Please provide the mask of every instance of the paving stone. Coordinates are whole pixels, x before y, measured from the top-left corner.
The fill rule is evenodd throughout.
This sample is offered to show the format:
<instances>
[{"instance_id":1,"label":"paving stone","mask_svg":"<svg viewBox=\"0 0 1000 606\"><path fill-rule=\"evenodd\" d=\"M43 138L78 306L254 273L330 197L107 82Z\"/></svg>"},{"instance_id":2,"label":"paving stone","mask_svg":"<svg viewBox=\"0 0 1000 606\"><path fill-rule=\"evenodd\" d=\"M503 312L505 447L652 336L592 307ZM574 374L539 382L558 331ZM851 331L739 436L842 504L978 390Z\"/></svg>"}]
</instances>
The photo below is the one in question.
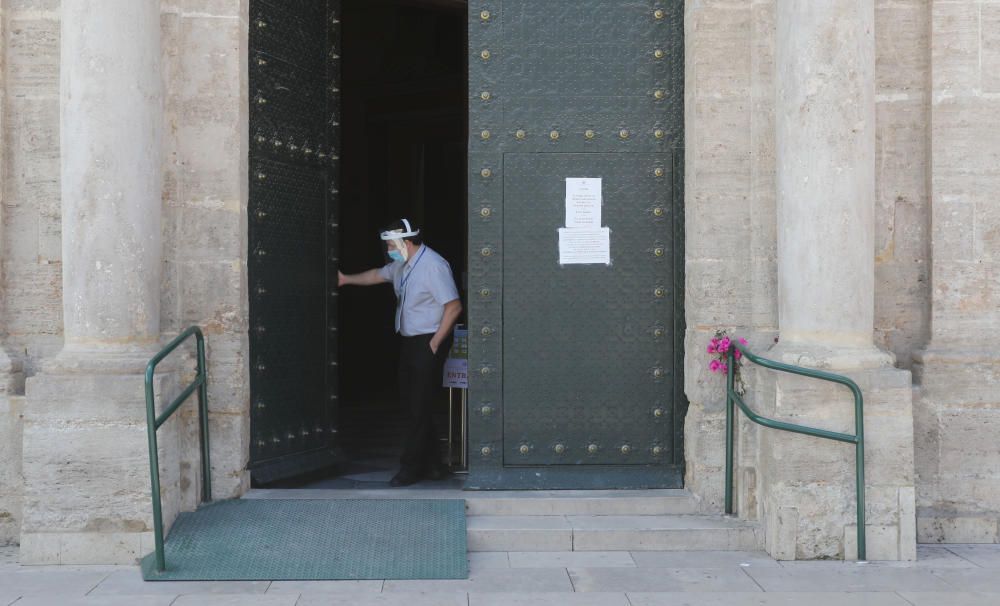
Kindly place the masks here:
<instances>
[{"instance_id":1,"label":"paving stone","mask_svg":"<svg viewBox=\"0 0 1000 606\"><path fill-rule=\"evenodd\" d=\"M471 573L469 580L387 580L383 589L384 593L401 591L408 592L508 592L515 589L524 592L573 592L573 587L564 569L487 569Z\"/></svg>"},{"instance_id":2,"label":"paving stone","mask_svg":"<svg viewBox=\"0 0 1000 606\"><path fill-rule=\"evenodd\" d=\"M468 606L468 596L465 592L445 593L417 592L398 592L396 593L385 593L369 595L365 594L352 594L349 600L326 594L302 594L295 606L440 606Z\"/></svg>"},{"instance_id":3,"label":"paving stone","mask_svg":"<svg viewBox=\"0 0 1000 606\"><path fill-rule=\"evenodd\" d=\"M630 606L625 593L577 593L571 594L541 593L477 594L469 594L469 606L626 606Z\"/></svg>"},{"instance_id":4,"label":"paving stone","mask_svg":"<svg viewBox=\"0 0 1000 606\"><path fill-rule=\"evenodd\" d=\"M263 594L268 588L270 581L170 581L148 582L143 580L140 572L137 568L129 571L118 571L107 576L89 595L126 595L199 594Z\"/></svg>"},{"instance_id":5,"label":"paving stone","mask_svg":"<svg viewBox=\"0 0 1000 606\"><path fill-rule=\"evenodd\" d=\"M369 594L381 592L383 584L381 580L344 580L340 581L272 581L266 591L267 594L325 594L329 593L344 594Z\"/></svg>"},{"instance_id":6,"label":"paving stone","mask_svg":"<svg viewBox=\"0 0 1000 606\"><path fill-rule=\"evenodd\" d=\"M110 574L103 571L83 571L74 569L62 571L48 567L41 569L21 567L17 569L8 569L0 572L0 587L6 593L11 593L25 596L37 594L65 596L83 596L93 589Z\"/></svg>"},{"instance_id":7,"label":"paving stone","mask_svg":"<svg viewBox=\"0 0 1000 606\"><path fill-rule=\"evenodd\" d=\"M599 552L601 551L585 552L509 552L510 568L566 568L570 567L583 568L632 567L636 565L629 552L619 551Z\"/></svg>"},{"instance_id":8,"label":"paving stone","mask_svg":"<svg viewBox=\"0 0 1000 606\"><path fill-rule=\"evenodd\" d=\"M895 591L902 588L912 591L947 591L954 588L928 570L846 565L842 563L829 562L827 566L800 567L792 569L784 568L743 568L765 591L772 592L792 591L815 592L825 591L836 592L866 592Z\"/></svg>"},{"instance_id":9,"label":"paving stone","mask_svg":"<svg viewBox=\"0 0 1000 606\"><path fill-rule=\"evenodd\" d=\"M1000 603L1000 593L970 593L960 592L942 593L926 592L922 593L910 592L900 592L900 595L904 598L913 606L995 606Z\"/></svg>"},{"instance_id":10,"label":"paving stone","mask_svg":"<svg viewBox=\"0 0 1000 606\"><path fill-rule=\"evenodd\" d=\"M808 593L802 592L780 593L747 593L743 592L721 593L637 593L629 592L627 596L632 606L821 606L843 606L849 604L853 606L909 606L906 600L893 592L851 593L842 592L832 593ZM944 604L952 604L940 601L937 605Z\"/></svg>"},{"instance_id":11,"label":"paving stone","mask_svg":"<svg viewBox=\"0 0 1000 606\"><path fill-rule=\"evenodd\" d=\"M975 568L968 569L940 569L932 571L933 575L945 581L952 590L959 591L984 592L989 593L1000 593L1000 577L995 569ZM902 586L908 590L913 591L913 588Z\"/></svg>"},{"instance_id":12,"label":"paving stone","mask_svg":"<svg viewBox=\"0 0 1000 606\"><path fill-rule=\"evenodd\" d=\"M192 595L180 595L170 606L296 606L300 594L250 595L243 594L229 595Z\"/></svg>"},{"instance_id":13,"label":"paving stone","mask_svg":"<svg viewBox=\"0 0 1000 606\"><path fill-rule=\"evenodd\" d=\"M940 547L978 566L986 568L1000 568L1000 545L992 544L990 545L949 545Z\"/></svg>"},{"instance_id":14,"label":"paving stone","mask_svg":"<svg viewBox=\"0 0 1000 606\"><path fill-rule=\"evenodd\" d=\"M768 567L775 568L780 567L779 563L764 552L722 551L635 551L630 554L638 567L677 568L712 568L749 567Z\"/></svg>"},{"instance_id":15,"label":"paving stone","mask_svg":"<svg viewBox=\"0 0 1000 606\"><path fill-rule=\"evenodd\" d=\"M470 571L475 571L492 568L510 568L509 556L507 552L469 552L468 556Z\"/></svg>"},{"instance_id":16,"label":"paving stone","mask_svg":"<svg viewBox=\"0 0 1000 606\"><path fill-rule=\"evenodd\" d=\"M71 598L64 596L42 595L37 595L26 597L16 602L17 606L172 606L177 598L177 595L161 595L157 596L149 595L117 596L88 596ZM0 601L1 605L8 606L6 602Z\"/></svg>"},{"instance_id":17,"label":"paving stone","mask_svg":"<svg viewBox=\"0 0 1000 606\"><path fill-rule=\"evenodd\" d=\"M809 560L785 561L778 562L780 566L787 569L819 569L842 568L852 569L857 568L907 568L926 569L949 568L977 568L975 564L951 552L950 546L936 545L922 545L918 546L916 561L879 561L857 562L853 561Z\"/></svg>"},{"instance_id":18,"label":"paving stone","mask_svg":"<svg viewBox=\"0 0 1000 606\"><path fill-rule=\"evenodd\" d=\"M726 592L737 591L752 592L761 590L753 580L745 574L741 568L708 569L692 568L658 569L654 572L647 568L570 568L568 571L576 592L697 592L703 591Z\"/></svg>"},{"instance_id":19,"label":"paving stone","mask_svg":"<svg viewBox=\"0 0 1000 606\"><path fill-rule=\"evenodd\" d=\"M917 545L917 561L874 561L867 563L871 566L880 567L936 569L941 568L973 568L977 565L969 560L958 555L951 550L951 546L937 545ZM996 564L1000 567L1000 557Z\"/></svg>"}]
</instances>

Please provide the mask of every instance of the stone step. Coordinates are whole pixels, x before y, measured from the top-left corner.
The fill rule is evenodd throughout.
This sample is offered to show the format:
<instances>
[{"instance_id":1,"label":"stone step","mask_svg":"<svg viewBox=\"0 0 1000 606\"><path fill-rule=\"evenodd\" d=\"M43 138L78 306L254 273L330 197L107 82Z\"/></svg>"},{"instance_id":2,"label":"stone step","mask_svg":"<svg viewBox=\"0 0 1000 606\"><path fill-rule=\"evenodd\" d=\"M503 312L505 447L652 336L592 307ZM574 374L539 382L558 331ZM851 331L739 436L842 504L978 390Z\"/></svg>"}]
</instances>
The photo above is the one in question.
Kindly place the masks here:
<instances>
[{"instance_id":1,"label":"stone step","mask_svg":"<svg viewBox=\"0 0 1000 606\"><path fill-rule=\"evenodd\" d=\"M586 491L566 490L562 491L496 491L477 493L464 492L469 516L556 516L560 515L595 516L629 515L637 516L693 514L696 510L695 499L685 490L651 490L637 491L615 490L594 490Z\"/></svg>"},{"instance_id":2,"label":"stone step","mask_svg":"<svg viewBox=\"0 0 1000 606\"><path fill-rule=\"evenodd\" d=\"M691 514L696 511L696 504L690 493L684 490L570 490L548 491L462 491L459 487L437 488L432 484L421 483L404 489L253 489L243 498L365 499L465 499L468 515L511 516L590 515L674 515Z\"/></svg>"},{"instance_id":3,"label":"stone step","mask_svg":"<svg viewBox=\"0 0 1000 606\"><path fill-rule=\"evenodd\" d=\"M762 540L757 525L721 516L679 515L557 515L543 516L473 515L468 518L468 547L470 551L646 551L754 551L762 548Z\"/></svg>"}]
</instances>

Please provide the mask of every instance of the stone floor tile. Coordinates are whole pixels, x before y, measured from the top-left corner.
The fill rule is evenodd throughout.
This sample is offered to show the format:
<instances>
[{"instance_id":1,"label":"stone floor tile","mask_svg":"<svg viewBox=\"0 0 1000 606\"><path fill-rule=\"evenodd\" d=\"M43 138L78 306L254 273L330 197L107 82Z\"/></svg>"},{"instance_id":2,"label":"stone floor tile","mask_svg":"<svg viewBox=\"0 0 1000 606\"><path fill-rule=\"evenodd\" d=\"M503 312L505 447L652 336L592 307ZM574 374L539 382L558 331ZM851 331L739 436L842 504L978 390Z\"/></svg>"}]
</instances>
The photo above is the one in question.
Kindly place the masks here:
<instances>
[{"instance_id":1,"label":"stone floor tile","mask_svg":"<svg viewBox=\"0 0 1000 606\"><path fill-rule=\"evenodd\" d=\"M951 545L944 545L940 547L978 566L986 568L1000 568L1000 545L995 544L985 545L958 545L955 544Z\"/></svg>"},{"instance_id":2,"label":"stone floor tile","mask_svg":"<svg viewBox=\"0 0 1000 606\"><path fill-rule=\"evenodd\" d=\"M912 568L892 568L857 565L829 561L826 566L814 566L786 568L743 568L766 592L786 592L796 591L809 592L889 592L904 588L910 591L944 591L953 590L951 586L928 570ZM961 572L966 569L959 569L955 572Z\"/></svg>"},{"instance_id":3,"label":"stone floor tile","mask_svg":"<svg viewBox=\"0 0 1000 606\"><path fill-rule=\"evenodd\" d=\"M353 594L349 598L328 594L302 594L295 606L467 606L468 602L467 594L463 592L447 593L396 592L398 593L364 594Z\"/></svg>"},{"instance_id":4,"label":"stone floor tile","mask_svg":"<svg viewBox=\"0 0 1000 606\"><path fill-rule=\"evenodd\" d=\"M949 585L951 590L955 591L1000 593L1000 576L995 569L975 568L967 569L939 569L931 571L934 576L943 580ZM902 586L897 589L915 591L911 587Z\"/></svg>"},{"instance_id":5,"label":"stone floor tile","mask_svg":"<svg viewBox=\"0 0 1000 606\"><path fill-rule=\"evenodd\" d=\"M619 551L605 552L596 551L592 552L509 552L509 559L511 568L598 568L621 567L635 567L635 563L631 556L628 552Z\"/></svg>"},{"instance_id":6,"label":"stone floor tile","mask_svg":"<svg viewBox=\"0 0 1000 606\"><path fill-rule=\"evenodd\" d=\"M569 568L575 592L699 592L703 591L726 592L752 592L761 590L756 583L738 567L709 569L689 568L660 569L652 570L648 568Z\"/></svg>"},{"instance_id":7,"label":"stone floor tile","mask_svg":"<svg viewBox=\"0 0 1000 606\"><path fill-rule=\"evenodd\" d=\"M295 606L299 598L299 594L248 595L244 594L189 594L180 596L170 606Z\"/></svg>"},{"instance_id":8,"label":"stone floor tile","mask_svg":"<svg viewBox=\"0 0 1000 606\"><path fill-rule=\"evenodd\" d=\"M110 575L106 571L84 571L76 569L61 570L57 567L46 567L42 569L31 567L18 567L20 568L0 571L0 587L6 593L13 593L21 595L32 595L36 594L70 596L84 596Z\"/></svg>"},{"instance_id":9,"label":"stone floor tile","mask_svg":"<svg viewBox=\"0 0 1000 606\"><path fill-rule=\"evenodd\" d=\"M868 564L872 566L877 566L899 568L920 568L924 569L933 568L975 568L976 564L967 559L960 556L950 550L950 546L938 545L917 545L917 561L873 561ZM1000 567L1000 558L996 563Z\"/></svg>"},{"instance_id":10,"label":"stone floor tile","mask_svg":"<svg viewBox=\"0 0 1000 606\"><path fill-rule=\"evenodd\" d=\"M950 551L950 546L936 545L918 545L917 552L918 559L914 561L870 561L866 562L819 560L785 561L780 562L780 566L791 569L801 569L816 568L827 569L834 566L849 568L872 567L933 569L940 568L976 568L976 565Z\"/></svg>"},{"instance_id":11,"label":"stone floor tile","mask_svg":"<svg viewBox=\"0 0 1000 606\"><path fill-rule=\"evenodd\" d=\"M721 551L669 551L665 552L657 551L638 551L630 553L638 567L677 568L719 568L742 567L769 567L774 568L781 567L779 563L763 552Z\"/></svg>"},{"instance_id":12,"label":"stone floor tile","mask_svg":"<svg viewBox=\"0 0 1000 606\"><path fill-rule=\"evenodd\" d=\"M14 546L2 546L0 549L0 570L4 567L17 566L19 557L19 548Z\"/></svg>"},{"instance_id":13,"label":"stone floor tile","mask_svg":"<svg viewBox=\"0 0 1000 606\"><path fill-rule=\"evenodd\" d=\"M469 598L469 606L630 606L625 593L575 593L571 594L551 593L522 593L482 594L470 593Z\"/></svg>"},{"instance_id":14,"label":"stone floor tile","mask_svg":"<svg viewBox=\"0 0 1000 606\"><path fill-rule=\"evenodd\" d=\"M335 593L340 594L365 594L380 593L384 582L380 580L336 580L334 581L272 581L267 589L266 594L300 594L304 593L317 594Z\"/></svg>"},{"instance_id":15,"label":"stone floor tile","mask_svg":"<svg viewBox=\"0 0 1000 606\"><path fill-rule=\"evenodd\" d=\"M387 580L383 589L385 593L398 591L415 592L464 592L508 592L515 589L522 592L572 592L573 588L565 569L484 569L470 574L469 580Z\"/></svg>"},{"instance_id":16,"label":"stone floor tile","mask_svg":"<svg viewBox=\"0 0 1000 606\"><path fill-rule=\"evenodd\" d=\"M806 593L802 592L780 593L746 593L742 592L720 593L636 593L629 592L628 596L631 606L820 606L909 606L906 600L891 592L855 593L838 592L834 593ZM940 602L939 605L948 604L947 602Z\"/></svg>"},{"instance_id":17,"label":"stone floor tile","mask_svg":"<svg viewBox=\"0 0 1000 606\"><path fill-rule=\"evenodd\" d=\"M468 556L470 572L484 569L499 568L509 568L510 564L507 552L469 552Z\"/></svg>"},{"instance_id":18,"label":"stone floor tile","mask_svg":"<svg viewBox=\"0 0 1000 606\"><path fill-rule=\"evenodd\" d=\"M922 593L900 592L900 595L904 598L913 606L995 606L1000 603L1000 593L970 593L962 592L940 593L926 592Z\"/></svg>"},{"instance_id":19,"label":"stone floor tile","mask_svg":"<svg viewBox=\"0 0 1000 606\"><path fill-rule=\"evenodd\" d=\"M161 595L157 596L147 595L117 596L88 596L71 598L64 596L36 595L26 597L16 602L16 606L171 606L178 597L174 595ZM2 605L7 606L5 602L0 601Z\"/></svg>"},{"instance_id":20,"label":"stone floor tile","mask_svg":"<svg viewBox=\"0 0 1000 606\"><path fill-rule=\"evenodd\" d=\"M93 596L104 595L209 594L264 594L271 581L166 581L148 582L144 581L137 567L129 571L120 571L110 574L88 594Z\"/></svg>"}]
</instances>

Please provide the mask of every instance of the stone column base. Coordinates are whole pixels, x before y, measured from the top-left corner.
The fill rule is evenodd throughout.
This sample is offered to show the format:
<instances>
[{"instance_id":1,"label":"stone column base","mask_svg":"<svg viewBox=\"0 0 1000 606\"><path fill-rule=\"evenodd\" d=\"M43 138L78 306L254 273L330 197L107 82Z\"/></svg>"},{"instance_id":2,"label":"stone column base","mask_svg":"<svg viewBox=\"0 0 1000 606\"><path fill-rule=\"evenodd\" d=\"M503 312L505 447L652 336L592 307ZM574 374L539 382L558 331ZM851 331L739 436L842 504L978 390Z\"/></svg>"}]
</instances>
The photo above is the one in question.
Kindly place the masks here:
<instances>
[{"instance_id":1,"label":"stone column base","mask_svg":"<svg viewBox=\"0 0 1000 606\"><path fill-rule=\"evenodd\" d=\"M778 560L857 558L855 488L855 449L853 445L761 427L758 433L757 493L768 553ZM888 367L850 371L846 374L858 383L864 396L867 554L868 560L914 560L916 552L912 393L909 372ZM792 423L853 434L853 396L844 386L779 373L759 372L755 397L760 414Z\"/></svg>"},{"instance_id":2,"label":"stone column base","mask_svg":"<svg viewBox=\"0 0 1000 606\"><path fill-rule=\"evenodd\" d=\"M41 374L27 379L23 437L24 507L21 540L21 562L27 564L133 564L152 549L152 509L143 376L134 374ZM168 422L158 431L162 499L165 528L175 519L179 503L178 434L176 423ZM157 378L155 390L159 407L176 391L174 376L166 374Z\"/></svg>"}]
</instances>

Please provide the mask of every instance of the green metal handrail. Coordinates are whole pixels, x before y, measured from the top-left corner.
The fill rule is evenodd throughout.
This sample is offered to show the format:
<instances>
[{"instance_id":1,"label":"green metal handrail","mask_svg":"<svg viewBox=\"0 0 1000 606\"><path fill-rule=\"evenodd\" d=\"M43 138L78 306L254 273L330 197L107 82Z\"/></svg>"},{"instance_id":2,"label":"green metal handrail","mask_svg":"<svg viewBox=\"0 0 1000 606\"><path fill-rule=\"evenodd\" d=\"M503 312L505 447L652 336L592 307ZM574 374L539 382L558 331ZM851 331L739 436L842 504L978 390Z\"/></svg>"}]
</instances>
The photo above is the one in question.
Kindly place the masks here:
<instances>
[{"instance_id":1,"label":"green metal handrail","mask_svg":"<svg viewBox=\"0 0 1000 606\"><path fill-rule=\"evenodd\" d=\"M836 374L791 365L763 358L754 354L746 347L734 340L727 352L726 454L725 485L725 510L727 514L733 514L733 474L735 402L751 421L765 427L854 444L856 449L857 546L859 560L866 560L864 457L863 396L857 384L849 378ZM840 384L849 388L854 396L855 408L855 435L815 428L774 420L759 415L750 409L735 388L734 382L737 349L747 359L760 366L778 371Z\"/></svg>"},{"instance_id":2,"label":"green metal handrail","mask_svg":"<svg viewBox=\"0 0 1000 606\"><path fill-rule=\"evenodd\" d=\"M145 392L152 492L156 568L156 572L164 572L166 568L165 559L157 439L156 432L197 389L198 395L201 457L203 481L202 486L202 502L211 501L211 470L209 449L207 372L205 352L205 343L202 331L198 326L192 326L180 334L149 361L145 373ZM191 336L195 336L197 347L197 375L194 381L179 394L159 417L155 416L155 407L153 382L156 366Z\"/></svg>"}]
</instances>

